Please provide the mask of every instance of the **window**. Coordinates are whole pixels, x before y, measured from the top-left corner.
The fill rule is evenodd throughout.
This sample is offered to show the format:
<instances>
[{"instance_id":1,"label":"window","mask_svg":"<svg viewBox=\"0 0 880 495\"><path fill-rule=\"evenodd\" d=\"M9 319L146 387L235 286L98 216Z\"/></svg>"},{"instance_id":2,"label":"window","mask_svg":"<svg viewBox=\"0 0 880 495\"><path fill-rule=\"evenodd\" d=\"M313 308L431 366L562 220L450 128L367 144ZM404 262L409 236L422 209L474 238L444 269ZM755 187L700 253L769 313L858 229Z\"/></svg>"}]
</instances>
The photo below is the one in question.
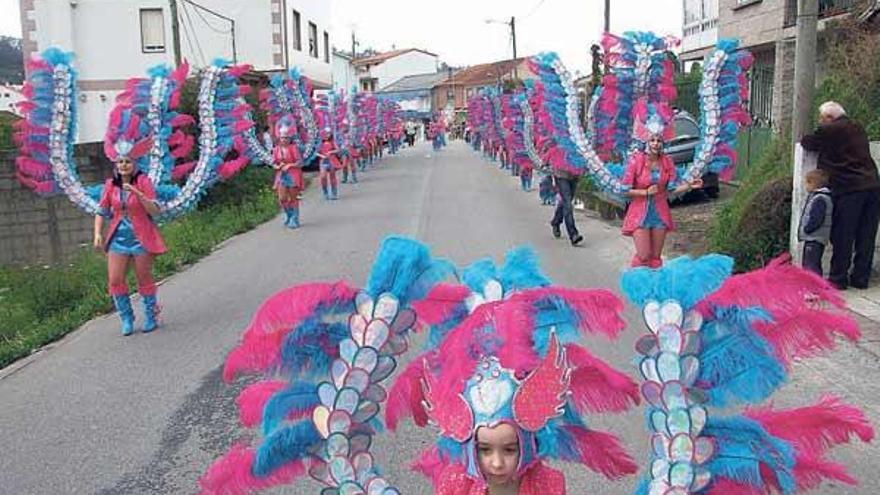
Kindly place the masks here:
<instances>
[{"instance_id":1,"label":"window","mask_svg":"<svg viewBox=\"0 0 880 495\"><path fill-rule=\"evenodd\" d=\"M330 63L330 49L329 34L325 31L323 32L324 52L324 63Z\"/></svg>"},{"instance_id":2,"label":"window","mask_svg":"<svg viewBox=\"0 0 880 495\"><path fill-rule=\"evenodd\" d=\"M145 53L156 53L165 51L165 43L164 20L162 9L140 9L141 34L142 50Z\"/></svg>"},{"instance_id":3,"label":"window","mask_svg":"<svg viewBox=\"0 0 880 495\"><path fill-rule=\"evenodd\" d=\"M293 45L294 49L298 51L302 51L301 34L301 18L300 13L293 9Z\"/></svg>"},{"instance_id":4,"label":"window","mask_svg":"<svg viewBox=\"0 0 880 495\"><path fill-rule=\"evenodd\" d=\"M314 58L318 58L319 54L318 47L318 34L317 26L313 23L309 21L309 55Z\"/></svg>"}]
</instances>

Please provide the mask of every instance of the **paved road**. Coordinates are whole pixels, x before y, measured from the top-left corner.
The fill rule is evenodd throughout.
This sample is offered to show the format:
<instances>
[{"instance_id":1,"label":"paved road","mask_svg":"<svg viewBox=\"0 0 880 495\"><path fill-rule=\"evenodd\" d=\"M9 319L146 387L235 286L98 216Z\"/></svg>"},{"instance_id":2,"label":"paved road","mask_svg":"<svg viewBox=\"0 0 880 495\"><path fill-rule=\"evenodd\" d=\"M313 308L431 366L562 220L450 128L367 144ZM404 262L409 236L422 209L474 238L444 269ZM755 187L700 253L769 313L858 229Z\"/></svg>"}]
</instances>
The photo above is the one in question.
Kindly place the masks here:
<instances>
[{"instance_id":1,"label":"paved road","mask_svg":"<svg viewBox=\"0 0 880 495\"><path fill-rule=\"evenodd\" d=\"M166 281L161 288L167 326L155 334L120 338L115 317L97 318L55 346L0 374L0 494L126 493L194 493L199 474L242 433L235 425L234 398L240 386L223 385L218 374L223 360L260 302L279 289L304 281L345 279L362 285L379 240L391 233L413 236L429 243L436 253L462 265L487 254L500 260L507 248L528 242L541 254L545 271L558 284L616 288L621 266L630 258L630 246L613 227L583 218L581 228L587 240L581 249L551 238L547 222L551 209L539 205L535 195L518 192L517 181L486 163L459 142L436 155L424 143L385 160L381 166L363 175L361 185L343 188L339 202L324 204L315 189L308 191L303 208L304 227L295 233L282 229L277 220L232 240L195 266ZM844 345L834 356L796 366L793 382L777 396L777 404L786 405L817 397L822 390L833 391L866 407L875 424L880 422L880 379L876 342L858 346ZM405 468L414 455L432 441L432 434L405 427L396 434L383 436L377 443L378 460L405 494L429 494L428 484ZM816 493L880 493L880 449L858 445L843 449L836 459L848 464L863 483L861 488L827 487ZM595 352L618 367L634 373L632 345L642 330L639 314L629 309L625 315L632 325L618 342L589 341ZM617 432L642 462L647 454L641 413L634 411L625 415L591 418L591 423ZM635 478L612 484L583 469L567 468L570 494L632 494ZM304 482L279 493L316 493L315 485Z\"/></svg>"}]
</instances>

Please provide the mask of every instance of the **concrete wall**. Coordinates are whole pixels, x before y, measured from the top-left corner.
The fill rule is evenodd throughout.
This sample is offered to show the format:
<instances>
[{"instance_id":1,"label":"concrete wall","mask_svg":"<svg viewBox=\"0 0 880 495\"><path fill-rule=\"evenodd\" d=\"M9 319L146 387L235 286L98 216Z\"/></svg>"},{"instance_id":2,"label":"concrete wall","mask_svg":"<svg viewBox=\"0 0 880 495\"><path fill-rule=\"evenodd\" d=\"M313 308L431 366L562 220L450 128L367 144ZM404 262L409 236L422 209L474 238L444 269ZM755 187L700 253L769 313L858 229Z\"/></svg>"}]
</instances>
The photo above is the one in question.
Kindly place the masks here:
<instances>
[{"instance_id":1,"label":"concrete wall","mask_svg":"<svg viewBox=\"0 0 880 495\"><path fill-rule=\"evenodd\" d=\"M301 73L309 78L319 86L332 87L332 54L333 34L331 30L332 12L332 0L278 0L287 11L287 30L288 34L286 47L289 67L298 67ZM302 42L301 51L295 50L293 35L293 9L300 13L301 37ZM317 26L318 42L318 58L309 56L309 21ZM326 30L329 35L331 58L329 63L324 63L324 43L323 34ZM248 2L252 0L237 0L242 3Z\"/></svg>"},{"instance_id":2,"label":"concrete wall","mask_svg":"<svg viewBox=\"0 0 880 495\"><path fill-rule=\"evenodd\" d=\"M91 243L94 219L78 209L64 196L41 198L15 180L14 160L16 152L0 152L0 264L27 264L57 262ZM100 145L94 143L77 146L75 153L78 164L78 170L85 183L90 184L100 182L111 173L111 165L104 156Z\"/></svg>"},{"instance_id":3,"label":"concrete wall","mask_svg":"<svg viewBox=\"0 0 880 495\"><path fill-rule=\"evenodd\" d=\"M718 37L722 39L727 38L737 38L741 40L741 46L748 47L773 43L780 38L793 37L795 32L793 27L786 29L784 27L785 8L786 0L764 0L744 6L737 6L737 0L720 0Z\"/></svg>"}]
</instances>

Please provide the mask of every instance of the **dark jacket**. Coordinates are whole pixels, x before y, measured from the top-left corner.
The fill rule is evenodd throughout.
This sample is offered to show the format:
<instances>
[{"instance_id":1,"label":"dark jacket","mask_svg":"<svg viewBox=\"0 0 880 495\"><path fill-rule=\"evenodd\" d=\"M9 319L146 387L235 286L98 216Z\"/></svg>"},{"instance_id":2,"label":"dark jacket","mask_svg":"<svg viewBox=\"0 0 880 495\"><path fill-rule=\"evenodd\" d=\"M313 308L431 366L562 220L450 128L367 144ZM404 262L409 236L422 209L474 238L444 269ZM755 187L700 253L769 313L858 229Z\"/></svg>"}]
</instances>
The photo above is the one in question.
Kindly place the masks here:
<instances>
[{"instance_id":1,"label":"dark jacket","mask_svg":"<svg viewBox=\"0 0 880 495\"><path fill-rule=\"evenodd\" d=\"M833 205L831 196L831 192L828 188L824 187L816 190L809 194L804 207L800 221L798 233L798 237L800 241L809 241L827 244L830 238L831 227L832 223Z\"/></svg>"},{"instance_id":2,"label":"dark jacket","mask_svg":"<svg viewBox=\"0 0 880 495\"><path fill-rule=\"evenodd\" d=\"M830 174L830 185L834 196L869 190L880 190L880 182L876 165L871 157L868 138L862 126L844 116L832 122L820 125L814 133L802 137L801 144L804 149L818 153L818 168Z\"/></svg>"}]
</instances>

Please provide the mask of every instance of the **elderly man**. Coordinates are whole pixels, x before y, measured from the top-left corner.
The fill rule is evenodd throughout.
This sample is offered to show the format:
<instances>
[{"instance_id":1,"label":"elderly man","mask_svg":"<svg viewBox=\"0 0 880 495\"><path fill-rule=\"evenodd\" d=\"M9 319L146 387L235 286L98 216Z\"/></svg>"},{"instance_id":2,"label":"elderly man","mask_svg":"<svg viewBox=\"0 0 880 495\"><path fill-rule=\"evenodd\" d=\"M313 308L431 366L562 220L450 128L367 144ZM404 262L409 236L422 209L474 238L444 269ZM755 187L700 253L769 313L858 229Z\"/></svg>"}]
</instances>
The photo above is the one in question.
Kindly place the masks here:
<instances>
[{"instance_id":1,"label":"elderly man","mask_svg":"<svg viewBox=\"0 0 880 495\"><path fill-rule=\"evenodd\" d=\"M829 280L840 289L845 289L849 286L862 289L867 288L872 268L876 236L880 219L880 180L876 166L870 154L868 138L862 126L847 117L843 108L837 102L826 102L820 106L820 121L815 133L802 137L801 144L804 149L818 153L818 168L829 173L834 206L833 213L831 239L833 250Z\"/></svg>"}]
</instances>

